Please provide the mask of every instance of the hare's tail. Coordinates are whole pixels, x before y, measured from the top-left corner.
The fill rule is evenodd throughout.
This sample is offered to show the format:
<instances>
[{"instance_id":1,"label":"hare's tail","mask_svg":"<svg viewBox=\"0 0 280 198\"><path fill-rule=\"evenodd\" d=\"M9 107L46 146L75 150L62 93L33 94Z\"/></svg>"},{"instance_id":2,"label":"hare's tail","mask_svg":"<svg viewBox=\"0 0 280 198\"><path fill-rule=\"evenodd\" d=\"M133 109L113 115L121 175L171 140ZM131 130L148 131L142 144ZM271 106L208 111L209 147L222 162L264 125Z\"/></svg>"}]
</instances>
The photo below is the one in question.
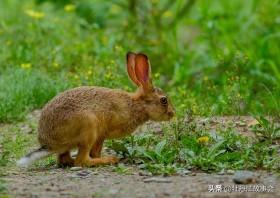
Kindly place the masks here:
<instances>
[{"instance_id":1,"label":"hare's tail","mask_svg":"<svg viewBox=\"0 0 280 198\"><path fill-rule=\"evenodd\" d=\"M21 167L25 167L25 168L27 167L35 161L45 157L49 156L51 153L46 146L44 146L40 147L40 148L36 150L31 152L17 161L17 166Z\"/></svg>"}]
</instances>

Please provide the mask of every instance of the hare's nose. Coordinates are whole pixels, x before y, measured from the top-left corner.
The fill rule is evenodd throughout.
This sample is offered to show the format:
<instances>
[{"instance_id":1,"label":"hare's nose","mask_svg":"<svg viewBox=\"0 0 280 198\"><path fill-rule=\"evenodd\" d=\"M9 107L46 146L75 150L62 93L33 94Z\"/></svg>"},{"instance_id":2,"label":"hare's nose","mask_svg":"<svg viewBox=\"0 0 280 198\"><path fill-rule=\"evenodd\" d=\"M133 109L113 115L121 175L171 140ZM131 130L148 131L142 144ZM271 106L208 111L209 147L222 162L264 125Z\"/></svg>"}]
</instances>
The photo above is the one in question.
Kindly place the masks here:
<instances>
[{"instance_id":1,"label":"hare's nose","mask_svg":"<svg viewBox=\"0 0 280 198\"><path fill-rule=\"evenodd\" d=\"M175 111L170 111L167 113L169 117L173 117L175 113L173 112Z\"/></svg>"}]
</instances>

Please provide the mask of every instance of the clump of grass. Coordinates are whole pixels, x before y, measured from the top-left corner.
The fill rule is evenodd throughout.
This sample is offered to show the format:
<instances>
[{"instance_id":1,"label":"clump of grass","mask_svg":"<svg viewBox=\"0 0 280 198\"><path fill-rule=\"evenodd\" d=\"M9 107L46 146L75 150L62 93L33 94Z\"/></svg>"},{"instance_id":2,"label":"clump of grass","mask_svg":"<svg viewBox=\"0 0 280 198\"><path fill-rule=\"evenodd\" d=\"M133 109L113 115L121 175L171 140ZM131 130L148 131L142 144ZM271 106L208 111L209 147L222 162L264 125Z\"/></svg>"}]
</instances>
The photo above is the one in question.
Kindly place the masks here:
<instances>
[{"instance_id":1,"label":"clump of grass","mask_svg":"<svg viewBox=\"0 0 280 198\"><path fill-rule=\"evenodd\" d=\"M8 167L13 164L15 164L15 161L24 155L37 144L36 135L35 136L36 131L35 128L28 131L24 130L23 126L28 126L33 124L35 123L30 123L26 120L25 125L19 124L15 124L0 128L0 132L2 135L0 139L1 148L0 152L0 166L3 167Z\"/></svg>"},{"instance_id":2,"label":"clump of grass","mask_svg":"<svg viewBox=\"0 0 280 198\"><path fill-rule=\"evenodd\" d=\"M9 196L8 195L8 191L6 186L6 182L1 179L0 180L0 197L2 198L6 198L4 197L8 198Z\"/></svg>"},{"instance_id":3,"label":"clump of grass","mask_svg":"<svg viewBox=\"0 0 280 198\"><path fill-rule=\"evenodd\" d=\"M64 76L53 78L51 78L43 73L35 70L13 69L9 69L0 74L0 122L5 122L9 121L22 120L27 113L36 108L40 108L50 99L54 96L60 91L65 89L70 86L68 82L64 80Z\"/></svg>"},{"instance_id":4,"label":"clump of grass","mask_svg":"<svg viewBox=\"0 0 280 198\"><path fill-rule=\"evenodd\" d=\"M115 140L108 143L109 147L121 155L129 159L129 163L138 163L140 167L155 174L170 174L181 170L182 168L210 172L215 172L227 169L235 170L242 169L261 169L277 171L279 167L280 158L277 153L279 147L272 147L266 142L259 142L253 139L239 135L231 129L220 131L214 134L203 130L198 129L194 123L189 124L193 127L189 127L180 120L168 126L164 131L164 135L160 137L148 133L118 141Z\"/></svg>"},{"instance_id":5,"label":"clump of grass","mask_svg":"<svg viewBox=\"0 0 280 198\"><path fill-rule=\"evenodd\" d=\"M269 119L264 117L265 116L260 116L256 117L256 119L258 122L259 123L253 126L253 130L256 134L258 138L262 141L269 141L272 143L280 140L280 128L279 123L278 123L272 118Z\"/></svg>"}]
</instances>

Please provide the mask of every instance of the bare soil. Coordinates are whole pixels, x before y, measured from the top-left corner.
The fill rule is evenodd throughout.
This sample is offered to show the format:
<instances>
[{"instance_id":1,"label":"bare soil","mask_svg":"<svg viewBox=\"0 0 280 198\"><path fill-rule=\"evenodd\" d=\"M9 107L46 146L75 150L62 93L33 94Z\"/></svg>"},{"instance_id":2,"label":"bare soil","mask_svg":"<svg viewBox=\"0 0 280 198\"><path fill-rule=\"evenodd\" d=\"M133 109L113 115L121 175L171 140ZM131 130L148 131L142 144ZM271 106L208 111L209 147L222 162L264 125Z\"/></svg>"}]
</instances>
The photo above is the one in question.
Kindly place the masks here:
<instances>
[{"instance_id":1,"label":"bare soil","mask_svg":"<svg viewBox=\"0 0 280 198\"><path fill-rule=\"evenodd\" d=\"M276 197L280 197L280 180L277 176L263 172L257 172L260 178L257 184L250 184L251 186L264 185L268 187L272 185L271 192L209 192L211 185L222 185L228 187L235 185L232 179L234 175L223 175L200 173L192 174L184 176L157 177L147 176L141 176L137 170L134 170L132 174L122 174L113 172L112 167L105 167L101 168L90 168L74 171L67 169L54 168L48 169L38 169L27 171L10 171L8 176L4 179L8 182L9 191L13 197L43 197L47 198L52 197L80 197L84 198L91 197L175 197Z\"/></svg>"}]
</instances>

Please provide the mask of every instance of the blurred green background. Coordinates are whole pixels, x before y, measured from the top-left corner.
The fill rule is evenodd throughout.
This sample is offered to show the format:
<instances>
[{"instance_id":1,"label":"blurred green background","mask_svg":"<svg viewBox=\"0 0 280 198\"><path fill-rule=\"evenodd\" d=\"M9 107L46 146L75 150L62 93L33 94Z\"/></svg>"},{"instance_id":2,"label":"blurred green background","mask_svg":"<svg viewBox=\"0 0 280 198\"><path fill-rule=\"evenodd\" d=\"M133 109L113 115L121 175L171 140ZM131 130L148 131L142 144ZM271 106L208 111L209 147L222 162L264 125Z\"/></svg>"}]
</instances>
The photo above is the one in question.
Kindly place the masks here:
<instances>
[{"instance_id":1,"label":"blurred green background","mask_svg":"<svg viewBox=\"0 0 280 198\"><path fill-rule=\"evenodd\" d=\"M224 115L238 115L259 114L279 116L280 94L280 0L274 0L265 1L259 0L214 0L210 1L200 0L115 0L109 1L91 0L0 0L0 122L8 122L23 119L26 114L36 108L40 108L50 99L59 92L68 88L83 85L94 85L131 90L135 89L126 76L125 65L125 56L127 51L145 52L149 57L151 62L155 84L161 87L168 92L174 103L179 116L183 115L187 111L201 116Z\"/></svg>"}]
</instances>

